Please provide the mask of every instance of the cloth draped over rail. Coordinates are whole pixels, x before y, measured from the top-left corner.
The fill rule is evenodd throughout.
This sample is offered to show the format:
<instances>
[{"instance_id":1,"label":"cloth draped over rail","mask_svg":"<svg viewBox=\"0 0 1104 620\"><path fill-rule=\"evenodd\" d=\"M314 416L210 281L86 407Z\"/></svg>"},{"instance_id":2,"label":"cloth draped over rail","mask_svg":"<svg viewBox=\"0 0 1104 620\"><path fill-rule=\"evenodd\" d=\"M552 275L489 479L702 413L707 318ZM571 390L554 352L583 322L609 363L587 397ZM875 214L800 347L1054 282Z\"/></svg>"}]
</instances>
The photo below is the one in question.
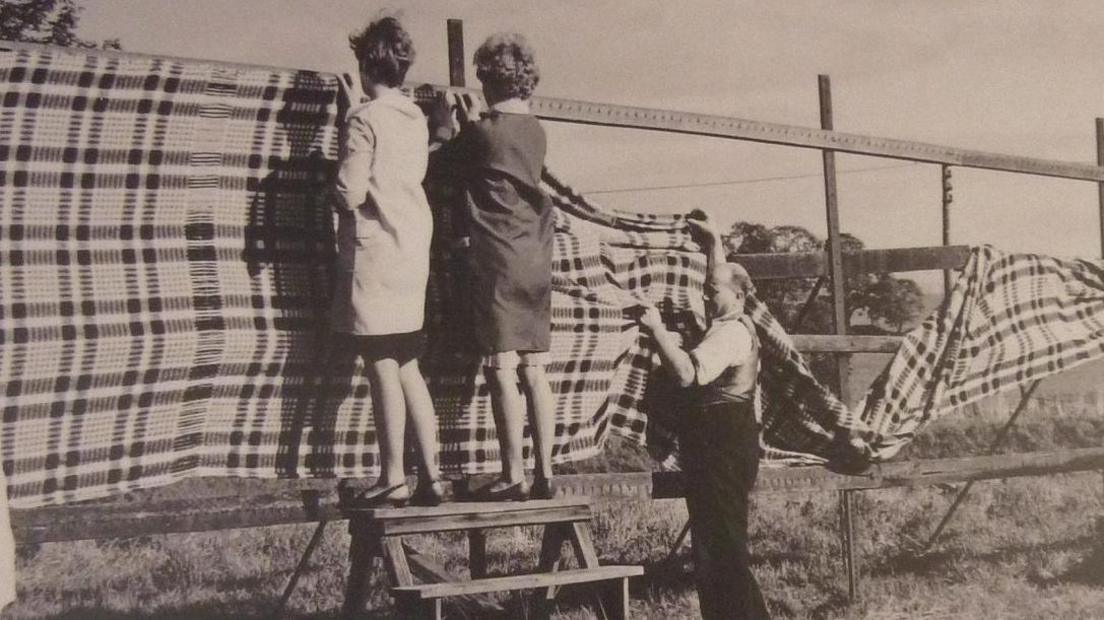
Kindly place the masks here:
<instances>
[{"instance_id":1,"label":"cloth draped over rail","mask_svg":"<svg viewBox=\"0 0 1104 620\"><path fill-rule=\"evenodd\" d=\"M24 507L73 501L167 483L187 476L318 477L372 476L378 471L368 385L350 354L325 334L335 245L330 206L318 200L333 171L337 148L336 78L323 74L83 50L15 46L0 49L0 160L0 381L5 391L0 452L13 506ZM852 412L815 380L793 343L763 305L751 298L747 306L762 341L765 459L788 465L889 458L931 419L994 391L1100 356L1103 287L1096 266L984 249L975 252L947 305L912 334L860 409ZM681 217L622 213L597 208L548 175L545 188L556 205L551 379L557 406L555 462L587 458L599 452L611 433L664 446L664 414L674 414L654 350L626 310L643 301L658 304L672 323L692 334L701 317L704 262ZM426 187L440 218L432 250L426 321L431 346L423 363L437 407L444 471L470 473L498 471L498 447L487 387L466 344L462 262L451 251L445 204L456 189L431 175ZM846 439L867 441L861 455Z\"/></svg>"}]
</instances>

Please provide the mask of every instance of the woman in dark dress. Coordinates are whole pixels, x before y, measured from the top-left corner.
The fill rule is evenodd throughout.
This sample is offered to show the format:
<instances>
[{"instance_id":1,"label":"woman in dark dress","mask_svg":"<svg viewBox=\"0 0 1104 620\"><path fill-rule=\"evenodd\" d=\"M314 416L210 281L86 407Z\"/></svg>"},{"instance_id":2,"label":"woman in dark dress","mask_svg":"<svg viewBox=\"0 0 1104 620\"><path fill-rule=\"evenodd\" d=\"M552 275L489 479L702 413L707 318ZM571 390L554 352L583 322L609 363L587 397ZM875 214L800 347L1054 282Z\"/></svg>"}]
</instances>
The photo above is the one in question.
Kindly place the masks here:
<instances>
[{"instance_id":1,"label":"woman in dark dress","mask_svg":"<svg viewBox=\"0 0 1104 620\"><path fill-rule=\"evenodd\" d=\"M470 238L471 306L474 334L492 393L503 468L501 478L476 494L482 500L504 500L551 496L551 462L554 433L554 401L545 371L550 343L551 307L551 266L554 217L550 200L539 187L546 150L546 134L536 118L530 113L528 100L540 77L531 48L520 34L503 34L491 36L475 53L475 62L489 110L482 118L463 106L459 116L472 119L452 138L451 103L444 97L435 115L435 136L449 140L438 153L459 169L465 196L465 220ZM533 429L536 470L532 490L524 477L523 434L527 408Z\"/></svg>"}]
</instances>

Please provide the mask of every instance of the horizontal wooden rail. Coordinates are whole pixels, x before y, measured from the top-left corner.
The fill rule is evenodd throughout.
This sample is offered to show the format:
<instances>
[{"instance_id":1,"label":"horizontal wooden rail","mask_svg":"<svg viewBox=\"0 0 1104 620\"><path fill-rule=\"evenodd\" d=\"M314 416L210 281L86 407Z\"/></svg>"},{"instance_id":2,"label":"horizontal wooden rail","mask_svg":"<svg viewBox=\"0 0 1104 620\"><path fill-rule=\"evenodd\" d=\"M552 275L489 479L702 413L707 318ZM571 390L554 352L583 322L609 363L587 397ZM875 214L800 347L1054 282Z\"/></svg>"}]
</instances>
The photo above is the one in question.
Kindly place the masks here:
<instances>
[{"instance_id":1,"label":"horizontal wooden rail","mask_svg":"<svg viewBox=\"0 0 1104 620\"><path fill-rule=\"evenodd\" d=\"M969 245L866 250L842 253L843 269L845 274L872 273L887 273L932 270L959 269L964 265L970 254ZM754 279L810 278L828 275L828 257L826 252L803 252L799 253L731 254L729 259L744 266Z\"/></svg>"},{"instance_id":2,"label":"horizontal wooden rail","mask_svg":"<svg viewBox=\"0 0 1104 620\"><path fill-rule=\"evenodd\" d=\"M107 500L62 506L11 511L16 539L22 544L100 538L123 538L158 534L244 528L340 519L333 480L272 480L192 479L171 486ZM842 475L818 467L762 468L756 489L756 493L865 490L1098 470L1104 470L1104 447L1053 452L892 462L876 466L863 475ZM599 497L633 497L645 500L682 497L682 477L678 472L564 475L556 478L556 486L560 494ZM299 499L302 491L313 493L318 503Z\"/></svg>"},{"instance_id":3,"label":"horizontal wooden rail","mask_svg":"<svg viewBox=\"0 0 1104 620\"><path fill-rule=\"evenodd\" d=\"M866 335L809 335L800 334L790 336L798 350L804 352L873 353L895 353L900 345L902 337L898 336Z\"/></svg>"},{"instance_id":4,"label":"horizontal wooden rail","mask_svg":"<svg viewBox=\"0 0 1104 620\"><path fill-rule=\"evenodd\" d=\"M548 120L719 137L806 148L824 149L847 153L913 161L1090 181L1104 181L1104 169L1090 163L1060 161L985 152L939 145L773 123L768 123L730 117L540 97L535 97L532 106L536 116Z\"/></svg>"},{"instance_id":5,"label":"horizontal wooden rail","mask_svg":"<svg viewBox=\"0 0 1104 620\"><path fill-rule=\"evenodd\" d=\"M531 106L534 114L545 120L716 137L913 161L1089 181L1104 181L1104 168L1088 162L1074 162L1009 155L941 145L775 123L769 123L733 117L546 97L532 97ZM481 99L481 93L477 89L448 87L430 84L409 85L421 102L438 92L447 89Z\"/></svg>"},{"instance_id":6,"label":"horizontal wooden rail","mask_svg":"<svg viewBox=\"0 0 1104 620\"><path fill-rule=\"evenodd\" d=\"M553 121L670 132L735 139L805 148L822 149L862 155L1089 181L1104 182L1104 168L1090 163L1061 161L994 153L919 142L846 133L800 126L756 121L732 117L546 97L533 97L531 106L538 117ZM129 56L166 58L194 63L207 63L249 70L290 71L295 69L103 50L81 50L16 42L0 41L0 52L24 49L49 49L52 53L85 56L125 57ZM407 84L422 101L449 86L428 84ZM475 89L451 88L481 98L481 93Z\"/></svg>"}]
</instances>

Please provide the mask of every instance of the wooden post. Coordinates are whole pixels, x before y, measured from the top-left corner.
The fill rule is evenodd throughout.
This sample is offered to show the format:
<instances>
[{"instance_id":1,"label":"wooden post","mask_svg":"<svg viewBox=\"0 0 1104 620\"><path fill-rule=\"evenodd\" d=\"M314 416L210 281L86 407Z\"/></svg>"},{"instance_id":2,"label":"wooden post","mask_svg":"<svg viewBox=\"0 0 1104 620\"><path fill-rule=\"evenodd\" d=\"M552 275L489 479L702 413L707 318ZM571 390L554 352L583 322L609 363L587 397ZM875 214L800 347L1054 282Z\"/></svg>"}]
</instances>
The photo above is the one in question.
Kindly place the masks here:
<instances>
[{"instance_id":1,"label":"wooden post","mask_svg":"<svg viewBox=\"0 0 1104 620\"><path fill-rule=\"evenodd\" d=\"M486 545L487 541L485 531L480 529L473 529L468 531L470 559L469 563L470 569L470 575L472 579L479 579L487 576L487 568Z\"/></svg>"},{"instance_id":2,"label":"wooden post","mask_svg":"<svg viewBox=\"0 0 1104 620\"><path fill-rule=\"evenodd\" d=\"M827 222L828 264L828 275L831 281L831 290L833 305L833 319L834 327L836 335L847 335L847 323L841 241L838 206L835 160L833 151L826 149L822 153L823 160ZM818 80L820 103L820 117L822 129L833 130L832 109L829 75L819 75ZM839 354L836 358L838 367L839 395L844 403L850 405L849 372L849 356Z\"/></svg>"},{"instance_id":3,"label":"wooden post","mask_svg":"<svg viewBox=\"0 0 1104 620\"><path fill-rule=\"evenodd\" d=\"M952 171L950 166L946 165L941 165L942 191L942 245L947 246L951 245L950 236L950 209L953 199ZM944 290L945 297L949 295L951 284L950 270L945 269L943 272Z\"/></svg>"},{"instance_id":4,"label":"wooden post","mask_svg":"<svg viewBox=\"0 0 1104 620\"><path fill-rule=\"evenodd\" d=\"M839 491L839 506L841 547L844 551L845 570L848 578L848 592L849 600L856 601L858 594L857 588L858 584L855 560L854 529L854 491L850 490Z\"/></svg>"},{"instance_id":5,"label":"wooden post","mask_svg":"<svg viewBox=\"0 0 1104 620\"><path fill-rule=\"evenodd\" d=\"M465 66L463 32L463 21L458 19L447 19L447 25L449 80L450 86L465 87Z\"/></svg>"},{"instance_id":6,"label":"wooden post","mask_svg":"<svg viewBox=\"0 0 1104 620\"><path fill-rule=\"evenodd\" d=\"M828 246L828 275L831 281L834 331L838 335L847 335L847 320L841 237L839 219L834 151L826 149L822 151L824 174ZM841 506L841 543L848 580L849 599L853 601L857 598L857 569L854 552L853 491L843 491L840 496ZM831 96L830 78L826 75L818 75L821 129L833 130L833 114ZM848 355L837 354L836 359L839 397L846 405L851 406Z\"/></svg>"}]
</instances>

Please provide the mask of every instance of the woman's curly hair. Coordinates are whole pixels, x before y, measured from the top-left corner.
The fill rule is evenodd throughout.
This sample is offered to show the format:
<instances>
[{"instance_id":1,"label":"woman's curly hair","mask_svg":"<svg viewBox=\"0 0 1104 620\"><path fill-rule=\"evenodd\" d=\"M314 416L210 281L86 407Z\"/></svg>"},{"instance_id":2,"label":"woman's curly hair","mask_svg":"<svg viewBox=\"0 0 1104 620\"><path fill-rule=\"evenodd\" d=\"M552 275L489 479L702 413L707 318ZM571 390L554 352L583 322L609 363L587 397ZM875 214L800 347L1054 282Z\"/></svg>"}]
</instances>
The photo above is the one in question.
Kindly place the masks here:
<instances>
[{"instance_id":1,"label":"woman's curly hair","mask_svg":"<svg viewBox=\"0 0 1104 620\"><path fill-rule=\"evenodd\" d=\"M405 79L406 73L414 61L416 55L412 39L397 17L387 16L374 21L362 30L349 35L350 45L360 65L374 81L392 87L400 86Z\"/></svg>"},{"instance_id":2,"label":"woman's curly hair","mask_svg":"<svg viewBox=\"0 0 1104 620\"><path fill-rule=\"evenodd\" d=\"M501 33L490 36L478 49L473 56L478 80L511 98L527 99L531 96L539 81L540 73L535 60L533 49L523 35L515 33Z\"/></svg>"}]
</instances>

